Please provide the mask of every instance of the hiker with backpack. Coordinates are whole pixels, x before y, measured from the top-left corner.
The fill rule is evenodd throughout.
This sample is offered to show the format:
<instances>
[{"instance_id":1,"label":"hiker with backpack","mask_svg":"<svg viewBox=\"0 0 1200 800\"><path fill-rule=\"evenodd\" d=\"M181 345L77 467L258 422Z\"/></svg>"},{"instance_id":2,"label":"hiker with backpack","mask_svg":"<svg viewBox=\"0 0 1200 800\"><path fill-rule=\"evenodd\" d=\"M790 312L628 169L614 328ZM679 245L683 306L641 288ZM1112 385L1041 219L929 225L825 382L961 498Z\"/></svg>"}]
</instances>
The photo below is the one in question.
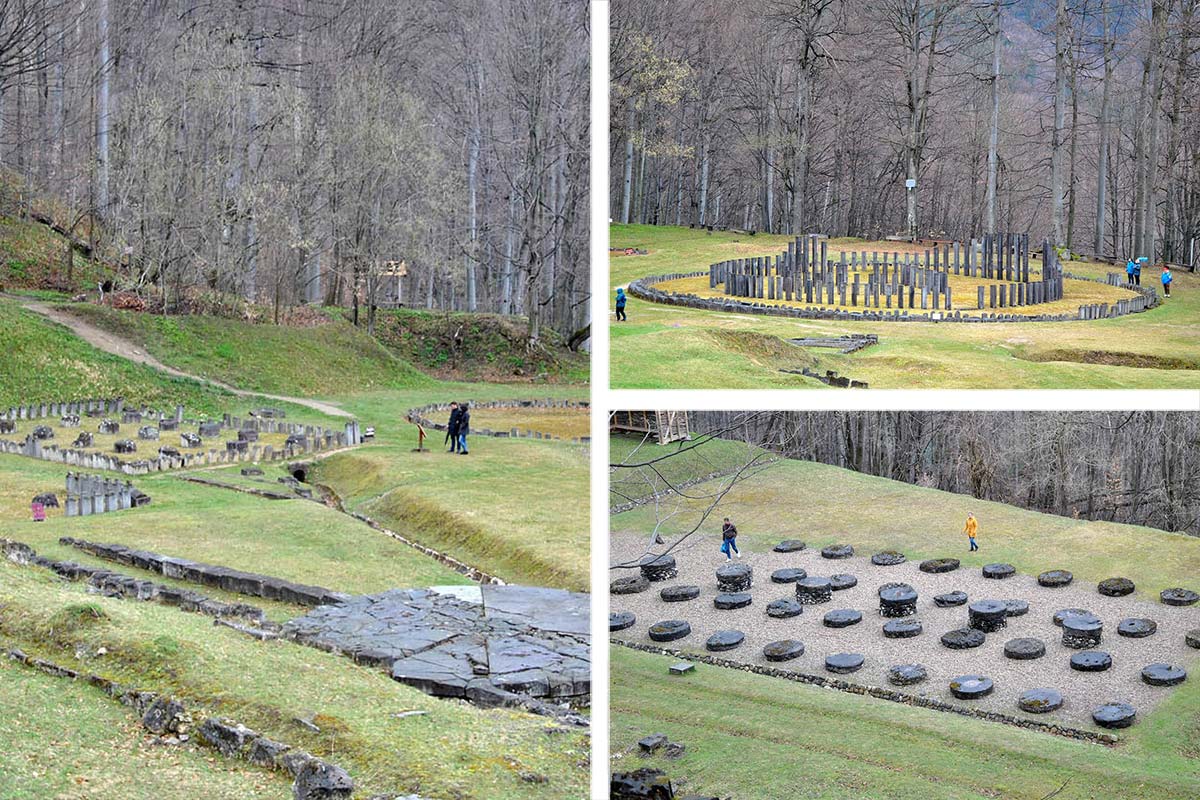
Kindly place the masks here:
<instances>
[{"instance_id":1,"label":"hiker with backpack","mask_svg":"<svg viewBox=\"0 0 1200 800\"><path fill-rule=\"evenodd\" d=\"M740 552L737 547L736 542L736 538L738 534L737 528L733 525L727 516L724 520L722 528L722 543L721 550L726 556L727 560L731 560L734 553L740 559Z\"/></svg>"},{"instance_id":2,"label":"hiker with backpack","mask_svg":"<svg viewBox=\"0 0 1200 800\"><path fill-rule=\"evenodd\" d=\"M1162 268L1161 281L1165 297L1170 297L1170 288L1173 280L1173 276L1168 265L1164 264Z\"/></svg>"},{"instance_id":3,"label":"hiker with backpack","mask_svg":"<svg viewBox=\"0 0 1200 800\"><path fill-rule=\"evenodd\" d=\"M463 402L460 407L460 414L458 428L458 439L459 451L461 455L468 455L467 437L469 432L469 424L470 418L469 405L467 402Z\"/></svg>"},{"instance_id":4,"label":"hiker with backpack","mask_svg":"<svg viewBox=\"0 0 1200 800\"><path fill-rule=\"evenodd\" d=\"M450 407L450 414L447 426L446 440L450 443L451 447L447 452L454 453L458 451L459 445L459 430L461 415L461 410L457 402L451 402Z\"/></svg>"},{"instance_id":5,"label":"hiker with backpack","mask_svg":"<svg viewBox=\"0 0 1200 800\"><path fill-rule=\"evenodd\" d=\"M624 289L619 287L617 290L615 305L617 321L627 321L625 309L627 298L624 292Z\"/></svg>"}]
</instances>

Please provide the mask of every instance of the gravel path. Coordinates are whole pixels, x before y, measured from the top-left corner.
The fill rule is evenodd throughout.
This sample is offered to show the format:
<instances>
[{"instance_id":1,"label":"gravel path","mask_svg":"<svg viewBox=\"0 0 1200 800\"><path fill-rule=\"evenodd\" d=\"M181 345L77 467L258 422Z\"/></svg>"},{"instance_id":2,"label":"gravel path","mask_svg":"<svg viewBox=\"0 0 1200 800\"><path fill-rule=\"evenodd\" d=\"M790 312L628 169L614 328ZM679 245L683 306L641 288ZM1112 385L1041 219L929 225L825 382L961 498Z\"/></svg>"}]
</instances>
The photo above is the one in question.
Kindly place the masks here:
<instances>
[{"instance_id":1,"label":"gravel path","mask_svg":"<svg viewBox=\"0 0 1200 800\"><path fill-rule=\"evenodd\" d=\"M1098 730L1090 718L1093 709L1104 702L1129 702L1143 717L1173 689L1145 685L1139 673L1148 663L1168 662L1189 668L1189 681L1200 680L1200 651L1186 647L1185 632L1200 626L1200 606L1174 607L1129 597L1111 598L1098 594L1095 583L1078 580L1064 588L1039 587L1035 576L1019 574L1004 580L983 579L979 568L964 567L946 574L921 573L916 560L886 567L872 565L869 552L858 552L848 560L823 559L818 542L797 553L744 553L741 560L754 568L751 606L723 612L712 607L718 591L713 570L726 561L714 536L674 552L680 573L673 579L652 584L647 592L611 597L611 610L635 612L638 621L631 628L611 634L614 640L656 645L647 636L648 627L659 620L678 619L689 621L693 632L683 639L657 646L704 654L706 639L717 630L736 629L746 633L742 646L719 654L722 658L831 677L1042 721ZM932 597L955 590L966 592L969 603L985 599L1022 599L1030 604L1027 615L1008 619L1006 628L988 635L984 645L971 650L951 650L940 643L942 633L967 626L968 606L938 608ZM769 578L775 569L801 567L814 577L848 572L859 579L856 587L834 592L830 603L805 607L801 615L786 619L768 618L764 609L771 600L795 596L793 584L773 584ZM1111 654L1114 666L1103 672L1072 671L1068 658L1077 651L1061 644L1061 629L1052 623L1053 613L1062 608L1084 608L1099 616L1105 625L1100 649ZM908 582L919 594L915 619L922 621L924 632L912 639L885 639L876 591L887 582ZM1046 714L1027 714L1016 707L1020 693L1037 687L1059 690L1066 699L1061 710ZM954 699L947 686L952 677L974 673L992 678L996 688L989 697L968 701ZM1035 660L1011 660L1002 654L1006 640L1033 636L1045 642L1047 655ZM892 687L886 675L891 664L921 663L929 670L926 682L906 687ZM767 642L791 638L805 643L805 654L791 661L771 664L761 654ZM864 654L866 664L856 673L835 676L824 669L825 657L842 651ZM1117 634L1118 622L1134 616L1155 620L1158 631L1145 639L1126 638ZM645 537L613 536L612 563L637 557L644 549ZM826 611L851 608L863 613L863 622L846 628L827 628L821 621ZM658 596L661 588L681 584L700 585L701 595L693 601L666 603ZM1046 570L1057 567L1048 556Z\"/></svg>"}]
</instances>

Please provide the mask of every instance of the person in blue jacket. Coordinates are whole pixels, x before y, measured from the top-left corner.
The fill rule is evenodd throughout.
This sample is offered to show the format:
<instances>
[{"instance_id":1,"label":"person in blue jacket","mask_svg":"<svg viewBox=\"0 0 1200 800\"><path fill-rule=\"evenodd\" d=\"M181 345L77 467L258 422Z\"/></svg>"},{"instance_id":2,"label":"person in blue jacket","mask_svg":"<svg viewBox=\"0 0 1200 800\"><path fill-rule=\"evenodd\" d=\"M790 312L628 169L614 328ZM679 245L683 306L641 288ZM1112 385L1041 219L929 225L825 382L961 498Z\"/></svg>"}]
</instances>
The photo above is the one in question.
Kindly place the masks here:
<instances>
[{"instance_id":1,"label":"person in blue jacket","mask_svg":"<svg viewBox=\"0 0 1200 800\"><path fill-rule=\"evenodd\" d=\"M622 287L617 289L615 303L616 317L617 321L627 321L625 310L626 302L627 298Z\"/></svg>"},{"instance_id":2,"label":"person in blue jacket","mask_svg":"<svg viewBox=\"0 0 1200 800\"><path fill-rule=\"evenodd\" d=\"M1172 274L1168 265L1164 264L1162 269L1161 280L1165 296L1170 298L1170 289L1173 278Z\"/></svg>"},{"instance_id":3,"label":"person in blue jacket","mask_svg":"<svg viewBox=\"0 0 1200 800\"><path fill-rule=\"evenodd\" d=\"M1140 257L1135 260L1134 281L1134 285L1140 285L1140 277L1143 266L1149 261L1146 257Z\"/></svg>"},{"instance_id":4,"label":"person in blue jacket","mask_svg":"<svg viewBox=\"0 0 1200 800\"><path fill-rule=\"evenodd\" d=\"M1129 259L1126 265L1127 281L1130 285L1135 283L1135 277L1136 264L1133 259Z\"/></svg>"}]
</instances>

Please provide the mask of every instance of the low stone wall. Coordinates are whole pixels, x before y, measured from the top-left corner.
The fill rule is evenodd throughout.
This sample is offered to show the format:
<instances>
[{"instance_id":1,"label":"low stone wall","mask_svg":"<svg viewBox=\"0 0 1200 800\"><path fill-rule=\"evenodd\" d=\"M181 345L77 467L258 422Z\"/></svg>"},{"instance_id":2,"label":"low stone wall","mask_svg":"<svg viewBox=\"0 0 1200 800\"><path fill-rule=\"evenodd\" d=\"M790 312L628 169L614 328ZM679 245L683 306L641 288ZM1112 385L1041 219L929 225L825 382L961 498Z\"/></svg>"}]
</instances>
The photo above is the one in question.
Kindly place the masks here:
<instances>
[{"instance_id":1,"label":"low stone wall","mask_svg":"<svg viewBox=\"0 0 1200 800\"><path fill-rule=\"evenodd\" d=\"M532 408L589 410L591 404L587 401L547 400L492 401L484 402L468 401L470 410L485 409L527 409ZM447 423L434 421L428 415L436 413L449 414L450 408L448 403L429 405L408 410L406 417L408 421L428 429L444 432L448 430ZM513 438L559 440L566 440L562 437L536 431L513 428L508 431L495 431L485 428L472 427L469 435L502 438ZM590 443L590 436L583 437L572 437L570 441L576 443Z\"/></svg>"}]
</instances>

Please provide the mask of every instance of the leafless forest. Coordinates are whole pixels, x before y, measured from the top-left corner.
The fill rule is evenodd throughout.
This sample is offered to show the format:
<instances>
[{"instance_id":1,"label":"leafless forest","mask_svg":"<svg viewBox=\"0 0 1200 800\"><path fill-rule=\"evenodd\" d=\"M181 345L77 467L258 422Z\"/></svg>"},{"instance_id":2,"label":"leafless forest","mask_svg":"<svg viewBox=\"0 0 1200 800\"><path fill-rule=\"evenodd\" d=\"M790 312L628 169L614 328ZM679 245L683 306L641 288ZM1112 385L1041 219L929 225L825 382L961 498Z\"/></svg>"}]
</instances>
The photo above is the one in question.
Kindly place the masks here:
<instances>
[{"instance_id":1,"label":"leafless forest","mask_svg":"<svg viewBox=\"0 0 1200 800\"><path fill-rule=\"evenodd\" d=\"M721 225L776 232L822 232L833 236L946 235L960 238L998 231L1029 232L1077 252L1188 263L1192 240L1200 234L1200 67L1197 0L741 0L705 0L684 4L612 0L611 214L617 222Z\"/></svg>"},{"instance_id":2,"label":"leafless forest","mask_svg":"<svg viewBox=\"0 0 1200 800\"><path fill-rule=\"evenodd\" d=\"M693 431L721 431L721 437L755 443L787 457L815 461L906 482L1061 515L1136 524L1200 536L1200 415L1184 412L1121 411L1117 412L939 412L921 411L849 412L757 412L703 411L691 413Z\"/></svg>"},{"instance_id":3,"label":"leafless forest","mask_svg":"<svg viewBox=\"0 0 1200 800\"><path fill-rule=\"evenodd\" d=\"M384 275L408 271L400 280L403 305L528 315L534 339L545 324L569 334L587 322L588 4L574 0L273 0L264 3L101 0L0 0L0 163L8 176L5 201L26 215L40 213L118 268L124 283L176 309L198 288L285 308L307 302L345 305L367 325L385 285Z\"/></svg>"}]
</instances>

